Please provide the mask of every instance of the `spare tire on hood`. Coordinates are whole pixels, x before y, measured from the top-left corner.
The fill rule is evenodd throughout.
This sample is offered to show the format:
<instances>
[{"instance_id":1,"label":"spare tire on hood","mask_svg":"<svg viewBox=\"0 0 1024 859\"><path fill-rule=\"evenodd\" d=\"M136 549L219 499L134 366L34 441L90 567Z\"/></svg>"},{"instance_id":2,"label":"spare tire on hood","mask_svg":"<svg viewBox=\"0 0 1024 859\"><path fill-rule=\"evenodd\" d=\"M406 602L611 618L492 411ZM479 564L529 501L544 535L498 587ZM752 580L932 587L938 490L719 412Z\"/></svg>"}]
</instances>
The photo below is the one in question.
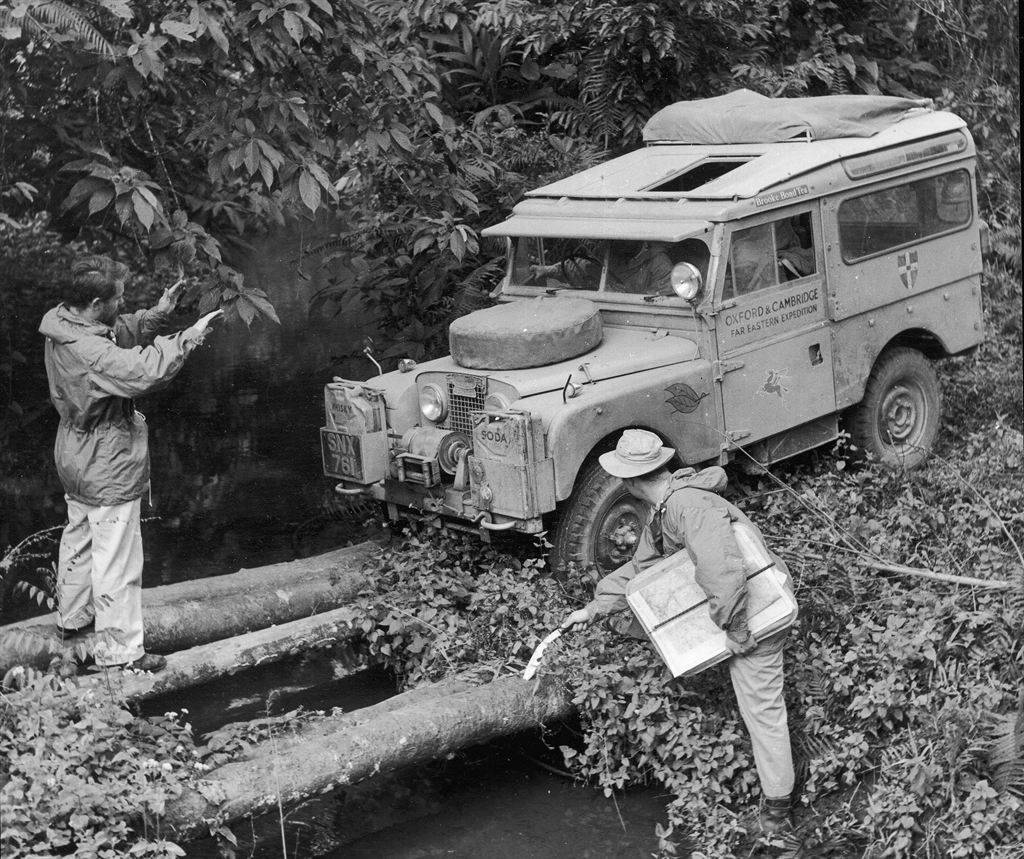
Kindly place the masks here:
<instances>
[{"instance_id":1,"label":"spare tire on hood","mask_svg":"<svg viewBox=\"0 0 1024 859\"><path fill-rule=\"evenodd\" d=\"M479 310L455 320L449 328L450 353L457 364L466 368L490 370L511 370L547 365L570 359L590 350L602 341L602 326L599 310L593 302L579 298L541 296L534 299L517 301Z\"/></svg>"}]
</instances>

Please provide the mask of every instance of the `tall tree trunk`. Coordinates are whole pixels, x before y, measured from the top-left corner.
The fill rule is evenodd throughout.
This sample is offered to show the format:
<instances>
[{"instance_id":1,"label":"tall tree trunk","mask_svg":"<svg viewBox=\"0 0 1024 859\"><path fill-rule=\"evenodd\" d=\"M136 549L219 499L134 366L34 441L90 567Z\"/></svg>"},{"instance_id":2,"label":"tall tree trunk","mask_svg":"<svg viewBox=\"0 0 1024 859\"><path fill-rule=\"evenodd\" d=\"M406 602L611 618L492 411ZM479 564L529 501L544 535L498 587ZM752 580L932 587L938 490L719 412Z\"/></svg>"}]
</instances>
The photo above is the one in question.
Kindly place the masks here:
<instances>
[{"instance_id":1,"label":"tall tree trunk","mask_svg":"<svg viewBox=\"0 0 1024 859\"><path fill-rule=\"evenodd\" d=\"M365 583L361 568L380 549L376 543L367 542L314 557L243 570L237 573L143 589L143 613L147 650L170 652L309 616L350 602ZM17 663L44 667L63 646L57 628L56 613L0 627L0 677Z\"/></svg>"},{"instance_id":2,"label":"tall tree trunk","mask_svg":"<svg viewBox=\"0 0 1024 859\"><path fill-rule=\"evenodd\" d=\"M188 790L167 805L165 821L181 839L205 835L205 820L216 818L224 823L277 807L278 802L288 805L342 785L350 785L388 771L442 757L454 751L565 718L575 711L569 695L555 680L540 685L507 675L480 686L464 678L418 688L376 705L309 723L294 732L253 746L246 759L229 763L209 772L202 792ZM210 802L206 796L226 796L221 804Z\"/></svg>"}]
</instances>

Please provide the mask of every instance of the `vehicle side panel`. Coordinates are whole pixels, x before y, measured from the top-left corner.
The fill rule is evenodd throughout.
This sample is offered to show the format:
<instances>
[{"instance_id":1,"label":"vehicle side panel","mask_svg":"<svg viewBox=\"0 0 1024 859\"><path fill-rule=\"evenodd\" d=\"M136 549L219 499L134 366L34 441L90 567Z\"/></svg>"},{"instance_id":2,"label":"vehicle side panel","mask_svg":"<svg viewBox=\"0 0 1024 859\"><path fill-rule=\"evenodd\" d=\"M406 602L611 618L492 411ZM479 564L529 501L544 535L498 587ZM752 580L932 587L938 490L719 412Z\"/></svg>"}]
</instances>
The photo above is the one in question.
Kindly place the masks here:
<instances>
[{"instance_id":1,"label":"vehicle side panel","mask_svg":"<svg viewBox=\"0 0 1024 859\"><path fill-rule=\"evenodd\" d=\"M983 322L980 298L980 276L973 276L960 281L834 324L833 331L834 354L833 361L837 408L843 409L861 401L873 365L885 346L895 338L910 332L921 338L932 335L946 354L955 354L976 346L983 336ZM939 325L934 321L944 317L947 323Z\"/></svg>"}]
</instances>

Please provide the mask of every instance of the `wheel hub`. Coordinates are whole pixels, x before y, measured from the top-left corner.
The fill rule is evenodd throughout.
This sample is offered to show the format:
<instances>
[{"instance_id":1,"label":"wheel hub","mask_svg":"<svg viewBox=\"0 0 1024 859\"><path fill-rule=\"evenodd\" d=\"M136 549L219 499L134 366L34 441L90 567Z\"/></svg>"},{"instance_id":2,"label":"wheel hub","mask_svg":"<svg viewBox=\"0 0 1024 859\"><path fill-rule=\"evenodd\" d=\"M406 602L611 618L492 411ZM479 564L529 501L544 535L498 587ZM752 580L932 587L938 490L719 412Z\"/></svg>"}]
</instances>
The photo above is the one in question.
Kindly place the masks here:
<instances>
[{"instance_id":1,"label":"wheel hub","mask_svg":"<svg viewBox=\"0 0 1024 859\"><path fill-rule=\"evenodd\" d=\"M926 406L923 394L916 388L903 384L898 384L885 394L879 414L882 424L880 428L883 440L894 445L899 445L916 442L924 423Z\"/></svg>"},{"instance_id":2,"label":"wheel hub","mask_svg":"<svg viewBox=\"0 0 1024 859\"><path fill-rule=\"evenodd\" d=\"M623 565L634 555L643 527L641 515L637 508L638 502L631 498L627 497L618 500L607 512L596 533L594 557L597 565L602 571L609 572Z\"/></svg>"}]
</instances>

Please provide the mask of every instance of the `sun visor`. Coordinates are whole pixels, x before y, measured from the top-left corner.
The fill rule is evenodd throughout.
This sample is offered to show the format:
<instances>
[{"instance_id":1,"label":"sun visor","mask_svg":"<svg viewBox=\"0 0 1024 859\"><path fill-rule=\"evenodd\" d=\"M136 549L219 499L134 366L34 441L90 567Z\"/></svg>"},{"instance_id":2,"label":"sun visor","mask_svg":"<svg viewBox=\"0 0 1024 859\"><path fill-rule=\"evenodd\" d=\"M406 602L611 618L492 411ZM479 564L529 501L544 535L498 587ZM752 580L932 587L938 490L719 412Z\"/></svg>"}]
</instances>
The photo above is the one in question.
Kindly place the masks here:
<instances>
[{"instance_id":1,"label":"sun visor","mask_svg":"<svg viewBox=\"0 0 1024 859\"><path fill-rule=\"evenodd\" d=\"M528 199L515 206L512 217L501 223L485 228L482 232L482 236L532 236L556 238L575 238L646 240L676 242L690 236L700 235L711 230L712 224L707 220L681 217L679 202L642 202L621 200L599 204L589 200L570 200L563 198L559 200Z\"/></svg>"}]
</instances>

